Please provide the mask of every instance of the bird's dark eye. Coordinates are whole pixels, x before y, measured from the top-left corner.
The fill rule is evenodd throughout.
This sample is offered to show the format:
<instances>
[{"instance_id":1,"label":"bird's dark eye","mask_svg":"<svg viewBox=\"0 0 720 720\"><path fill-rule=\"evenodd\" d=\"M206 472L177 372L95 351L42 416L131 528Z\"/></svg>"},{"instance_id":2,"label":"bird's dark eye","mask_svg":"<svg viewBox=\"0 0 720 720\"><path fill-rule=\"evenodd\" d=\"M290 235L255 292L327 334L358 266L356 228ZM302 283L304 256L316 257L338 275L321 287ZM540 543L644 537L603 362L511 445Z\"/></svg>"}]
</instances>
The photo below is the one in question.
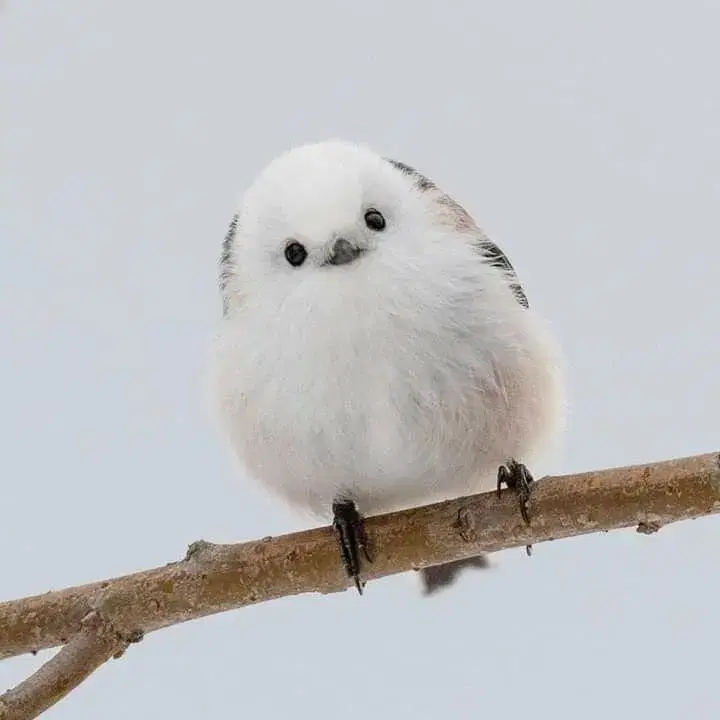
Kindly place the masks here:
<instances>
[{"instance_id":1,"label":"bird's dark eye","mask_svg":"<svg viewBox=\"0 0 720 720\"><path fill-rule=\"evenodd\" d=\"M298 267L302 265L307 257L307 251L303 245L295 240L287 244L284 251L285 257L289 264L295 267Z\"/></svg>"},{"instance_id":2,"label":"bird's dark eye","mask_svg":"<svg viewBox=\"0 0 720 720\"><path fill-rule=\"evenodd\" d=\"M365 213L364 218L367 227L375 231L382 231L386 225L385 217L378 211L374 209L370 209Z\"/></svg>"}]
</instances>

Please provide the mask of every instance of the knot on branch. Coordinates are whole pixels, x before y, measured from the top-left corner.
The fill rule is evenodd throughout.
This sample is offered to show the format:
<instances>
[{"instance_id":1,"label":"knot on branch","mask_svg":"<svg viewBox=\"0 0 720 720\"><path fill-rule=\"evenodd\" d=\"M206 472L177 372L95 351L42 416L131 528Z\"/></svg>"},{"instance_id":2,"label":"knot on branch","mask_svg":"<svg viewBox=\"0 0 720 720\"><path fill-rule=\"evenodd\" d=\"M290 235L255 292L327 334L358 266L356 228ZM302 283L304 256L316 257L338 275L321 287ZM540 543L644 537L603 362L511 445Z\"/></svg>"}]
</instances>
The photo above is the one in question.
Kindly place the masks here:
<instances>
[{"instance_id":1,"label":"knot on branch","mask_svg":"<svg viewBox=\"0 0 720 720\"><path fill-rule=\"evenodd\" d=\"M477 538L475 514L467 507L463 507L458 511L456 520L453 526L458 532L461 538L466 542L474 542Z\"/></svg>"},{"instance_id":2,"label":"knot on branch","mask_svg":"<svg viewBox=\"0 0 720 720\"><path fill-rule=\"evenodd\" d=\"M201 560L208 555L209 555L216 545L207 541L201 539L194 542L189 545L184 559L186 561L197 560Z\"/></svg>"}]
</instances>

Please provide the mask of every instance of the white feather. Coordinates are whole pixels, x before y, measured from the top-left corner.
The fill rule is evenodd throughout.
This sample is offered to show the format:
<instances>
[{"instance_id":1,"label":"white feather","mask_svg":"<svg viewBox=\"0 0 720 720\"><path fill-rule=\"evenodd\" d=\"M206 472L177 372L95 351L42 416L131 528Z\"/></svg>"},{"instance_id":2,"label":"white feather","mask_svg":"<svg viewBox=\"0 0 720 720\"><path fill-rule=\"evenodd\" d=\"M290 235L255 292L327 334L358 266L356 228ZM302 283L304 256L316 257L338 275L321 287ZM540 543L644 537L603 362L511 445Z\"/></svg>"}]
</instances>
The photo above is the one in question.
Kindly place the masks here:
<instances>
[{"instance_id":1,"label":"white feather","mask_svg":"<svg viewBox=\"0 0 720 720\"><path fill-rule=\"evenodd\" d=\"M366 148L332 140L296 148L273 161L246 193L232 246L224 316L217 341L215 379L220 418L236 454L250 474L288 502L321 518L329 518L332 501L339 497L355 499L361 514L372 515L485 490L495 486L498 466L511 458L526 463L534 473L564 421L564 399L558 350L542 319L517 301L503 272L485 262L478 251L479 229L458 227L438 190L420 190L412 178ZM369 251L348 265L322 266L332 242L341 235ZM282 253L289 238L304 243L310 255L301 267L290 267ZM388 225L381 233L368 230L362 218L369 207L382 211Z\"/></svg>"}]
</instances>

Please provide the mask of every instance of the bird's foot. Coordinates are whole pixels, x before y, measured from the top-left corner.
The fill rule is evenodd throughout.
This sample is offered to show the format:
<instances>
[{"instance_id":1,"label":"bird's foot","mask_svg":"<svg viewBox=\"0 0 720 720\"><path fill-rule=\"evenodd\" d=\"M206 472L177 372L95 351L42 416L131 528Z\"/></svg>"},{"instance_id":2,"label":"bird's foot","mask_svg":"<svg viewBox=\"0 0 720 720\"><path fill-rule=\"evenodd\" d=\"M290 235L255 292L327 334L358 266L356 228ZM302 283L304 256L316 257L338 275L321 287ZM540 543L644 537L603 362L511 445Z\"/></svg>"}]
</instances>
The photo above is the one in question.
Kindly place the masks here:
<instances>
[{"instance_id":1,"label":"bird's foot","mask_svg":"<svg viewBox=\"0 0 720 720\"><path fill-rule=\"evenodd\" d=\"M501 465L498 469L497 478L497 491L499 496L503 485L505 485L517 495L521 514L526 524L530 523L527 504L531 494L531 486L535 481L526 466L513 460L509 460L505 465Z\"/></svg>"},{"instance_id":2,"label":"bird's foot","mask_svg":"<svg viewBox=\"0 0 720 720\"><path fill-rule=\"evenodd\" d=\"M525 465L511 459L505 465L501 465L498 469L497 478L497 491L499 497L503 484L516 493L522 517L526 524L530 525L530 521L527 504L531 494L531 488L535 481L531 474ZM532 545L526 545L526 554L531 555L532 549Z\"/></svg>"},{"instance_id":3,"label":"bird's foot","mask_svg":"<svg viewBox=\"0 0 720 720\"><path fill-rule=\"evenodd\" d=\"M368 547L363 520L354 502L350 500L337 500L332 504L333 520L333 529L337 538L343 564L348 576L353 579L359 594L362 594L364 584L360 578L360 552L368 562L372 562Z\"/></svg>"}]
</instances>

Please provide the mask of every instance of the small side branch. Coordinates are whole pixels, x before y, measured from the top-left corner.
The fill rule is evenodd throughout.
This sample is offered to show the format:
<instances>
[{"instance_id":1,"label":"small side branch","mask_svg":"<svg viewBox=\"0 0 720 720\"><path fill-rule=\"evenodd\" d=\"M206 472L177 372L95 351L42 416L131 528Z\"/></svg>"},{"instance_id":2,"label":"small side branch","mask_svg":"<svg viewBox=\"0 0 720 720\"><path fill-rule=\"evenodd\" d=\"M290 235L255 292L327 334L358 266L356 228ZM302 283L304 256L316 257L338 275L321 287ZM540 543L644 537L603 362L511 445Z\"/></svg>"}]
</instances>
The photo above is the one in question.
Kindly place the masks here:
<instances>
[{"instance_id":1,"label":"small side branch","mask_svg":"<svg viewBox=\"0 0 720 720\"><path fill-rule=\"evenodd\" d=\"M56 655L43 665L31 676L19 685L0 696L0 720L31 720L59 701L82 682L93 672L112 657L123 652L128 642L120 638L109 624L103 622L99 614L92 612L82 622L82 628Z\"/></svg>"},{"instance_id":2,"label":"small side branch","mask_svg":"<svg viewBox=\"0 0 720 720\"><path fill-rule=\"evenodd\" d=\"M364 579L372 579L506 549L572 536L635 526L642 534L652 532L669 523L720 512L720 455L712 453L670 461L541 479L534 487L530 502L531 525L527 526L519 515L515 497L508 492L482 494L368 519L365 525L374 563L363 568ZM83 619L94 611L100 612L122 638L133 638L171 625L284 596L313 592L327 593L345 590L351 583L343 570L332 529L326 527L237 545L215 545L202 541L193 544L184 560L143 572L0 604L0 658L57 646L83 630ZM111 643L106 649L108 655L115 651Z\"/></svg>"}]
</instances>

